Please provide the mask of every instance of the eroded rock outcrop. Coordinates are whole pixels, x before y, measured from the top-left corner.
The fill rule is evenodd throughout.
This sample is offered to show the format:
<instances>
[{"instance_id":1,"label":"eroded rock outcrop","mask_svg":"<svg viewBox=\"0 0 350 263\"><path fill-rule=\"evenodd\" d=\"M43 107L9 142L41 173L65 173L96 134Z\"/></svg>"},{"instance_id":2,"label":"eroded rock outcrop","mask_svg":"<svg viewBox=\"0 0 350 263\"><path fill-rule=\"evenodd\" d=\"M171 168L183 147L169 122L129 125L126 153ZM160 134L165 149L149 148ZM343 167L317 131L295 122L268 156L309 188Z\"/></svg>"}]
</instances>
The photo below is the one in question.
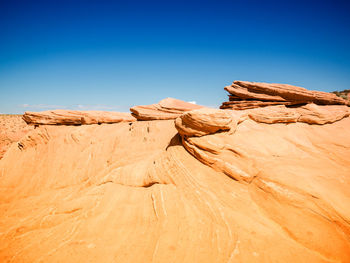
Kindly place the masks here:
<instances>
[{"instance_id":1,"label":"eroded rock outcrop","mask_svg":"<svg viewBox=\"0 0 350 263\"><path fill-rule=\"evenodd\" d=\"M332 102L318 93L317 100L293 107L284 92L254 95L241 91L244 96L256 96L248 100L271 103L265 107L240 110L225 110L202 108L172 99L166 99L155 105L135 107L133 114L141 120L172 119L177 116L176 120L124 122L107 125L48 125L37 127L11 146L0 163L0 262L85 262L87 257L91 262L169 262L170 257L180 262L350 262L350 140L349 131L350 127L349 108L344 105L317 105ZM79 124L100 122L98 116L72 114L67 117L56 113L57 117L48 114L40 124ZM230 101L240 101L232 95ZM304 99L308 96L298 89Z\"/></svg>"},{"instance_id":2,"label":"eroded rock outcrop","mask_svg":"<svg viewBox=\"0 0 350 263\"><path fill-rule=\"evenodd\" d=\"M322 106L311 103L301 107L289 108L282 105L242 111L225 111L229 114L223 114L221 110L211 110L211 118L207 118L208 113L203 110L185 113L175 120L175 126L182 138L182 142L187 151L203 163L229 176L243 185L248 184L252 198L267 215L272 220L282 227L287 235L299 244L310 250L323 256L328 260L345 260L350 244L348 240L350 236L350 206L341 203L339 197L350 200L350 196L342 185L345 181L350 184L350 168L347 156L350 154L350 137L347 132L350 122L348 107L341 105L332 105ZM230 125L224 125L215 132L206 127L211 127L210 119L214 119L216 114L221 121L223 115L229 121ZM328 241L323 241L321 237L332 236L332 231L337 232L337 236L330 247ZM276 123L284 123L290 125L273 125ZM329 160L325 155L333 155ZM335 154L335 149L340 152ZM199 132L202 128L204 133ZM272 125L261 125L265 123ZM339 137L332 135L336 133Z\"/></svg>"},{"instance_id":3,"label":"eroded rock outcrop","mask_svg":"<svg viewBox=\"0 0 350 263\"><path fill-rule=\"evenodd\" d=\"M230 130L232 125L234 126L237 124L233 122L233 118L232 114L226 111L206 108L203 109L195 110L185 113L175 120L175 125L177 129L182 136L201 136L214 133L221 131Z\"/></svg>"},{"instance_id":4,"label":"eroded rock outcrop","mask_svg":"<svg viewBox=\"0 0 350 263\"><path fill-rule=\"evenodd\" d=\"M169 258L182 262L334 262L350 262L350 190L350 117L325 125L310 125L306 123L268 124L252 120L247 111L218 110L218 111L199 110L194 113L185 112L186 118L176 124L183 138L183 144L172 120L119 123L107 125L46 125L34 129L16 144L12 145L0 163L0 262L84 262L88 259L93 262L169 262Z\"/></svg>"},{"instance_id":5,"label":"eroded rock outcrop","mask_svg":"<svg viewBox=\"0 0 350 263\"><path fill-rule=\"evenodd\" d=\"M109 123L128 122L137 121L130 113L115 112L103 111L86 111L64 110L49 110L51 111L35 112L26 112L23 116L24 121L28 124L41 125L72 125L95 124Z\"/></svg>"},{"instance_id":6,"label":"eroded rock outcrop","mask_svg":"<svg viewBox=\"0 0 350 263\"><path fill-rule=\"evenodd\" d=\"M249 119L259 123L273 124L278 123L283 123L287 124L301 122L299 123L316 124L320 125L333 123L350 116L350 111L348 107L344 105L333 105L321 106L311 103L300 107L292 108L288 108L283 105L265 107L260 109L253 109L242 111L233 111L209 109L200 109L184 113L175 120L175 126L181 136L184 147L193 155L202 162L218 170L223 172L236 180L250 182L258 173L253 164L248 159L244 159L244 154L239 152L227 141L228 137L227 134L234 134L238 124ZM230 161L236 153L245 161L238 167Z\"/></svg>"},{"instance_id":7,"label":"eroded rock outcrop","mask_svg":"<svg viewBox=\"0 0 350 263\"><path fill-rule=\"evenodd\" d=\"M138 120L164 120L175 119L179 116L184 112L201 108L203 108L203 106L198 105L191 103L172 98L167 98L162 100L156 104L137 106L130 108L133 116Z\"/></svg>"},{"instance_id":8,"label":"eroded rock outcrop","mask_svg":"<svg viewBox=\"0 0 350 263\"><path fill-rule=\"evenodd\" d=\"M230 161L232 157L231 154L236 152L233 148L230 148L226 141L225 133L221 136L216 132L223 131L234 133L238 123L244 120L244 114L237 114L228 111L211 109L198 109L200 110L191 111L182 115L175 120L175 126L182 138L182 142L185 148L193 155L202 162L222 172L236 180L250 182L257 172L251 162L247 159L243 169ZM216 136L209 136L214 134Z\"/></svg>"},{"instance_id":9,"label":"eroded rock outcrop","mask_svg":"<svg viewBox=\"0 0 350 263\"><path fill-rule=\"evenodd\" d=\"M232 85L224 88L230 93L228 102L224 102L221 107L223 109L228 109L241 110L276 105L298 105L312 103L322 105L348 105L347 101L331 93L316 91L311 91L304 88L286 84L266 83L242 81L234 81Z\"/></svg>"}]
</instances>

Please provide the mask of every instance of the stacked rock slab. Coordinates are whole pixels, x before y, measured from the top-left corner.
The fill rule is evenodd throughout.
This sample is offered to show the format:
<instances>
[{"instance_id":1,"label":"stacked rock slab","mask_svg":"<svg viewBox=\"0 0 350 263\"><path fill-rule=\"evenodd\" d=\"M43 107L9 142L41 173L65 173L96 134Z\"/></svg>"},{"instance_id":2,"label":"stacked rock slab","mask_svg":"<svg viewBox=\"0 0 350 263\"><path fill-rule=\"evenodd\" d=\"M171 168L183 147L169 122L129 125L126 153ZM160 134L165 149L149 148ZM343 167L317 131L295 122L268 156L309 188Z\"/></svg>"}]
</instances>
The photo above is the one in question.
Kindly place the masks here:
<instances>
[{"instance_id":1,"label":"stacked rock slab","mask_svg":"<svg viewBox=\"0 0 350 263\"><path fill-rule=\"evenodd\" d=\"M128 122L137 121L130 113L115 112L101 111L85 111L63 110L51 110L53 111L33 112L27 112L23 115L23 119L27 124L38 125L73 125L94 124L111 123Z\"/></svg>"},{"instance_id":2,"label":"stacked rock slab","mask_svg":"<svg viewBox=\"0 0 350 263\"><path fill-rule=\"evenodd\" d=\"M137 106L130 108L133 116L138 120L164 120L175 119L180 116L184 112L202 108L204 107L199 105L172 98L167 98L162 100L156 104Z\"/></svg>"},{"instance_id":3,"label":"stacked rock slab","mask_svg":"<svg viewBox=\"0 0 350 263\"><path fill-rule=\"evenodd\" d=\"M242 110L263 107L277 105L284 105L288 106L312 103L320 105L348 105L347 101L331 93L316 91L311 91L304 88L285 84L265 83L242 81L234 81L231 86L226 86L225 90L229 92L229 101L223 103L220 108L225 109Z\"/></svg>"}]
</instances>

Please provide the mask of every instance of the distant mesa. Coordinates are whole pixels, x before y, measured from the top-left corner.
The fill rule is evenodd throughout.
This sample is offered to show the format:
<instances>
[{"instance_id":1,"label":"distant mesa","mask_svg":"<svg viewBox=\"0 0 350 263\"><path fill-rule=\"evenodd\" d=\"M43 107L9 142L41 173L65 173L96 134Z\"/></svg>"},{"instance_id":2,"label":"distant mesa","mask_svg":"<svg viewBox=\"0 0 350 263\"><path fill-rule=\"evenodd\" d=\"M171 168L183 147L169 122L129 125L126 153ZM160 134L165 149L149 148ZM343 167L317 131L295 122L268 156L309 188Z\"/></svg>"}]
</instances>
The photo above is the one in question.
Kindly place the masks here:
<instances>
[{"instance_id":1,"label":"distant mesa","mask_svg":"<svg viewBox=\"0 0 350 263\"><path fill-rule=\"evenodd\" d=\"M223 103L220 108L225 109L242 110L277 105L284 105L288 106L312 103L320 105L346 105L349 103L342 98L330 93L318 91L311 91L304 88L285 84L266 83L243 81L234 81L231 86L225 87L225 90L229 92L229 101Z\"/></svg>"},{"instance_id":2,"label":"distant mesa","mask_svg":"<svg viewBox=\"0 0 350 263\"><path fill-rule=\"evenodd\" d=\"M129 122L136 121L136 119L129 113L114 112L102 111L85 111L63 110L49 110L51 111L35 112L27 112L23 115L23 119L27 124L40 125L71 125L94 124L110 123Z\"/></svg>"},{"instance_id":3,"label":"distant mesa","mask_svg":"<svg viewBox=\"0 0 350 263\"><path fill-rule=\"evenodd\" d=\"M205 107L173 98L167 98L162 100L155 104L138 106L133 106L130 110L135 118L142 121L147 120L164 120L175 119L180 116L184 112L202 108Z\"/></svg>"}]
</instances>

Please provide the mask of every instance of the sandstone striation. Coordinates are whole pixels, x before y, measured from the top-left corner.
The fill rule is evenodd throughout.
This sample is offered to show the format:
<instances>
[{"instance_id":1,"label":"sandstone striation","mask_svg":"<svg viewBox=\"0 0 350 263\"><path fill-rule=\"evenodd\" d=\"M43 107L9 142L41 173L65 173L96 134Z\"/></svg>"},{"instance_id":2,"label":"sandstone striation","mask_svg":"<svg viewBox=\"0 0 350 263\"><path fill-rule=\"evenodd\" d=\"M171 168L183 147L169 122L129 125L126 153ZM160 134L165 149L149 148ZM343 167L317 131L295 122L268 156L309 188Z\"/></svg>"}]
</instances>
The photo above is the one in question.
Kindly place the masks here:
<instances>
[{"instance_id":1,"label":"sandstone striation","mask_svg":"<svg viewBox=\"0 0 350 263\"><path fill-rule=\"evenodd\" d=\"M322 94L315 95L316 100L299 105L302 100L292 100L284 92L250 95L247 87L247 92L239 91L246 96L256 96L244 100L273 103L264 107L246 108L242 110L211 109L168 98L154 105L133 107L132 113L141 121L113 123L109 125L42 125L29 131L10 146L0 163L0 262L170 262L284 262L350 262L350 140L349 131L350 127L349 108ZM103 118L96 115L65 114L59 112L40 115L25 114L31 124L46 124L73 124L100 123ZM303 99L308 96L302 87L297 89ZM229 101L240 101L232 94Z\"/></svg>"},{"instance_id":2,"label":"sandstone striation","mask_svg":"<svg viewBox=\"0 0 350 263\"><path fill-rule=\"evenodd\" d=\"M43 125L31 131L17 143L13 143L0 163L0 262L84 262L87 258L92 262L169 262L170 257L182 262L350 262L350 237L350 192L350 138L349 134L350 118L344 118L331 124L315 125L300 122L269 124L253 121L249 116L249 111L211 110L204 109L183 113L182 122L176 122L177 132L173 120L94 125L68 126Z\"/></svg>"},{"instance_id":3,"label":"sandstone striation","mask_svg":"<svg viewBox=\"0 0 350 263\"><path fill-rule=\"evenodd\" d=\"M320 106L312 103L296 108L288 108L283 105L265 107L261 109L254 109L243 111L229 111L210 109L201 109L188 112L181 115L175 121L175 126L182 138L182 142L185 148L194 156L202 162L222 172L236 180L250 183L258 173L258 171L249 159L245 159L244 163L239 167L231 162L234 154L244 158L244 154L238 152L234 147L230 146L229 137L225 134L233 134L240 123L249 119L259 123L273 124L278 123L295 123L299 122L303 123L320 125L333 123L342 119L350 115L350 111L348 107L344 105L334 105Z\"/></svg>"},{"instance_id":4,"label":"sandstone striation","mask_svg":"<svg viewBox=\"0 0 350 263\"><path fill-rule=\"evenodd\" d=\"M11 144L16 142L18 141L25 135L29 132L35 128L27 125L23 120L21 115L13 115L5 114L1 115L0 113L0 159L1 159L7 150L11 145Z\"/></svg>"},{"instance_id":5,"label":"sandstone striation","mask_svg":"<svg viewBox=\"0 0 350 263\"><path fill-rule=\"evenodd\" d=\"M181 136L201 136L218 132L218 131L231 130L231 125L235 125L232 121L232 114L226 111L206 108L202 108L204 109L195 110L184 113L180 117L175 120L175 125Z\"/></svg>"},{"instance_id":6,"label":"sandstone striation","mask_svg":"<svg viewBox=\"0 0 350 263\"><path fill-rule=\"evenodd\" d=\"M254 109L247 111L248 116L253 120L257 122L273 124L271 123L283 123L302 122L310 124L326 124L333 123L342 119L350 115L350 110L348 106L342 105L322 105L322 106L310 103L306 105L295 108L288 108L282 105L278 106L274 106L258 109Z\"/></svg>"},{"instance_id":7,"label":"sandstone striation","mask_svg":"<svg viewBox=\"0 0 350 263\"><path fill-rule=\"evenodd\" d=\"M322 105L347 105L348 102L332 93L317 91L312 91L299 87L286 84L265 83L242 81L234 81L232 85L224 88L230 93L228 102L224 102L220 108L226 109L242 110L275 105L299 105L311 103Z\"/></svg>"},{"instance_id":8,"label":"sandstone striation","mask_svg":"<svg viewBox=\"0 0 350 263\"><path fill-rule=\"evenodd\" d=\"M27 124L40 125L72 125L95 124L110 123L127 122L131 122L137 120L129 113L116 112L102 111L85 111L63 110L49 110L51 111L35 112L27 112L23 115L23 119Z\"/></svg>"},{"instance_id":9,"label":"sandstone striation","mask_svg":"<svg viewBox=\"0 0 350 263\"><path fill-rule=\"evenodd\" d=\"M138 120L164 120L175 119L179 116L184 112L201 108L203 108L203 106L198 105L191 103L172 98L166 98L155 104L139 106L135 106L129 109L134 117Z\"/></svg>"}]
</instances>

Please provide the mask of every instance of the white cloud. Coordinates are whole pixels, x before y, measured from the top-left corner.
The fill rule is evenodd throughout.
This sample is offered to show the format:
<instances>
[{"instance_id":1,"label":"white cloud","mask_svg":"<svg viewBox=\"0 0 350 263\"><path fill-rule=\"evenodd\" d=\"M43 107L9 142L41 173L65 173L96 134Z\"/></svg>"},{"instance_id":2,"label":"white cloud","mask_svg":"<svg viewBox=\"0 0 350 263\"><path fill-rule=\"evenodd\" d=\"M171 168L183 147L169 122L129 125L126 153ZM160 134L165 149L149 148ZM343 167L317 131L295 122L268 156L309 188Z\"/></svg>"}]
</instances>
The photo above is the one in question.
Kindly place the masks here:
<instances>
[{"instance_id":1,"label":"white cloud","mask_svg":"<svg viewBox=\"0 0 350 263\"><path fill-rule=\"evenodd\" d=\"M197 104L196 101L188 101L188 103Z\"/></svg>"}]
</instances>

